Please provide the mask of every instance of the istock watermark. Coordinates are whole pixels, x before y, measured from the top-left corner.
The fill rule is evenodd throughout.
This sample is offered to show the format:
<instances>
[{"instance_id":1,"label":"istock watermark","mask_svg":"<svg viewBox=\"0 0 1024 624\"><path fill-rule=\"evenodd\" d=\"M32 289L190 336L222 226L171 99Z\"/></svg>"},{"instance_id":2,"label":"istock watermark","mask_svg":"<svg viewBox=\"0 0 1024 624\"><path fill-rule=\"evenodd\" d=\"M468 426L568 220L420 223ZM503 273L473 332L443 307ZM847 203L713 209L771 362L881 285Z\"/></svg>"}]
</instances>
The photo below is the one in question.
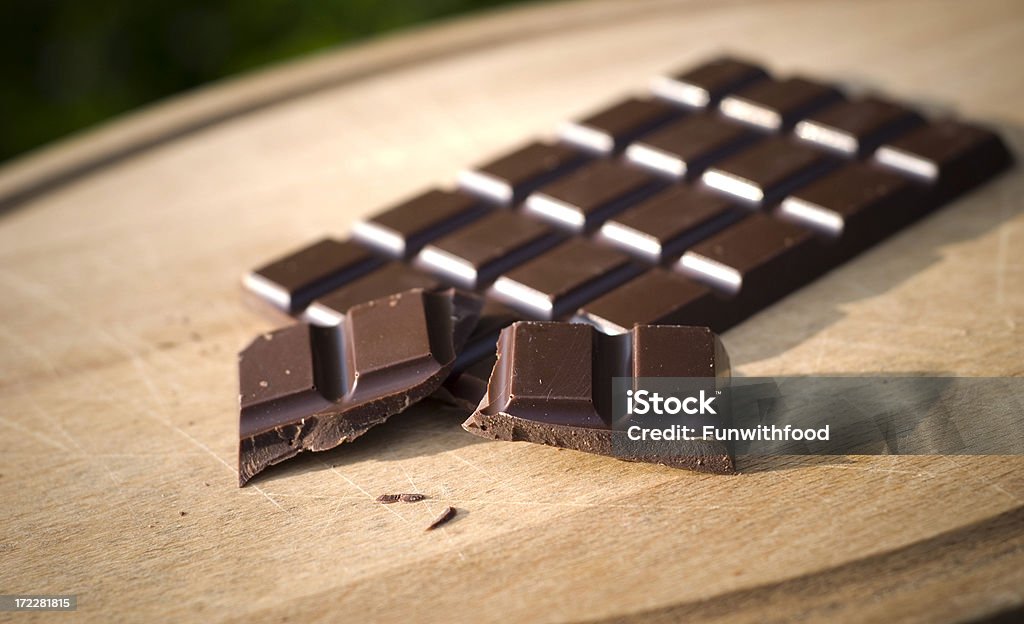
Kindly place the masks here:
<instances>
[{"instance_id":1,"label":"istock watermark","mask_svg":"<svg viewBox=\"0 0 1024 624\"><path fill-rule=\"evenodd\" d=\"M892 377L846 377L718 378L616 378L613 382L613 453L624 458L666 459L708 452L706 443L722 443L735 455L857 455L890 454L1024 455L1024 378Z\"/></svg>"}]
</instances>

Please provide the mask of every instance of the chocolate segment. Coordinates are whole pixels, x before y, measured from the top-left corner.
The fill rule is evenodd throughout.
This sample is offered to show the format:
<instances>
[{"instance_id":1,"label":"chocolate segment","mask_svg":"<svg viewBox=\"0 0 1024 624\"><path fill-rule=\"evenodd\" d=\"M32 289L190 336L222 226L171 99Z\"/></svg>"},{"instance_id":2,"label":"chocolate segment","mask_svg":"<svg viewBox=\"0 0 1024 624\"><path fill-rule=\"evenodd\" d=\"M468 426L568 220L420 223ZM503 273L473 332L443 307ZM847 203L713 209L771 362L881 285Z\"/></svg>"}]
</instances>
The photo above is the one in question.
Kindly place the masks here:
<instances>
[{"instance_id":1,"label":"chocolate segment","mask_svg":"<svg viewBox=\"0 0 1024 624\"><path fill-rule=\"evenodd\" d=\"M316 299L305 309L302 318L308 322L324 326L332 326L340 323L350 308L363 303L407 290L417 289L431 290L443 286L439 280L428 274L414 269L400 262L391 261L372 272L355 279Z\"/></svg>"},{"instance_id":2,"label":"chocolate segment","mask_svg":"<svg viewBox=\"0 0 1024 624\"><path fill-rule=\"evenodd\" d=\"M605 334L618 334L627 332L635 325L656 324L706 326L716 331L725 331L734 320L730 305L707 286L683 275L660 267L656 267L597 298L579 309L573 320L593 325Z\"/></svg>"},{"instance_id":3,"label":"chocolate segment","mask_svg":"<svg viewBox=\"0 0 1024 624\"><path fill-rule=\"evenodd\" d=\"M629 98L581 120L566 123L560 129L559 133L561 138L568 143L599 154L606 155L620 151L631 141L656 127L681 115L679 109L664 101L634 98Z\"/></svg>"},{"instance_id":4,"label":"chocolate segment","mask_svg":"<svg viewBox=\"0 0 1024 624\"><path fill-rule=\"evenodd\" d=\"M841 100L843 96L836 88L797 77L781 80L766 80L760 81L724 98L719 105L720 111L726 116L749 125L772 131L788 130L800 119L825 106Z\"/></svg>"},{"instance_id":5,"label":"chocolate segment","mask_svg":"<svg viewBox=\"0 0 1024 624\"><path fill-rule=\"evenodd\" d=\"M599 233L601 239L641 259L654 262L661 262L679 254L688 247L741 218L745 213L726 198L699 188L686 185L675 185L626 210L603 225Z\"/></svg>"},{"instance_id":6,"label":"chocolate segment","mask_svg":"<svg viewBox=\"0 0 1024 624\"><path fill-rule=\"evenodd\" d=\"M240 391L239 452L239 482L241 486L262 469L306 451L322 451L355 439L371 428L435 391L447 377L456 358L456 335L473 322L482 304L478 298L455 291L433 292L414 289L351 308L337 327L317 327L299 323L258 337L239 356Z\"/></svg>"},{"instance_id":7,"label":"chocolate segment","mask_svg":"<svg viewBox=\"0 0 1024 624\"><path fill-rule=\"evenodd\" d=\"M767 72L759 66L742 60L728 57L721 57L707 62L694 68L683 71L675 75L658 77L652 83L652 92L656 95L676 103L700 109L716 106L724 95L757 81L768 77Z\"/></svg>"},{"instance_id":8,"label":"chocolate segment","mask_svg":"<svg viewBox=\"0 0 1024 624\"><path fill-rule=\"evenodd\" d=\"M811 230L761 213L756 213L716 234L688 250L676 265L677 269L725 294L733 295L732 303L738 314L743 315L770 303L830 269L825 247L815 236Z\"/></svg>"},{"instance_id":9,"label":"chocolate segment","mask_svg":"<svg viewBox=\"0 0 1024 624\"><path fill-rule=\"evenodd\" d=\"M776 202L793 190L813 179L836 165L836 161L821 152L805 144L792 141L782 137L769 137L708 169L702 176L702 182L707 186L740 200L757 205L763 206Z\"/></svg>"},{"instance_id":10,"label":"chocolate segment","mask_svg":"<svg viewBox=\"0 0 1024 624\"><path fill-rule=\"evenodd\" d=\"M561 179L542 187L527 198L525 205L526 212L566 229L576 232L588 232L597 228L605 219L633 203L657 191L664 183L643 170L610 160L597 160Z\"/></svg>"},{"instance_id":11,"label":"chocolate segment","mask_svg":"<svg viewBox=\"0 0 1024 624\"><path fill-rule=\"evenodd\" d=\"M472 169L460 172L458 179L461 188L488 200L507 205L521 202L530 192L585 162L588 158L585 154L570 145L534 142L514 152Z\"/></svg>"},{"instance_id":12,"label":"chocolate segment","mask_svg":"<svg viewBox=\"0 0 1024 624\"><path fill-rule=\"evenodd\" d=\"M847 156L866 156L886 140L924 122L920 115L900 105L876 98L867 98L859 101L840 102L816 113L796 124L793 134L802 139Z\"/></svg>"},{"instance_id":13,"label":"chocolate segment","mask_svg":"<svg viewBox=\"0 0 1024 624\"><path fill-rule=\"evenodd\" d=\"M499 277L488 291L488 295L529 317L547 320L562 318L586 302L641 272L642 268L627 255L619 251L599 245L582 238L574 238Z\"/></svg>"},{"instance_id":14,"label":"chocolate segment","mask_svg":"<svg viewBox=\"0 0 1024 624\"><path fill-rule=\"evenodd\" d=\"M395 258L403 259L412 257L427 243L483 215L484 210L478 198L464 193L443 191L435 189L424 193L370 218L356 223L352 231L353 237L365 244Z\"/></svg>"},{"instance_id":15,"label":"chocolate segment","mask_svg":"<svg viewBox=\"0 0 1024 624\"><path fill-rule=\"evenodd\" d=\"M860 162L852 162L806 186L784 200L778 209L779 215L819 231L840 243L846 252L856 252L880 240L923 213L928 206L919 187L894 172Z\"/></svg>"},{"instance_id":16,"label":"chocolate segment","mask_svg":"<svg viewBox=\"0 0 1024 624\"><path fill-rule=\"evenodd\" d=\"M707 166L758 138L757 134L739 125L713 115L694 115L673 123L647 135L632 144L626 149L625 158L656 173L667 175L673 178L698 177Z\"/></svg>"},{"instance_id":17,"label":"chocolate segment","mask_svg":"<svg viewBox=\"0 0 1024 624\"><path fill-rule=\"evenodd\" d=\"M639 326L622 335L606 336L583 324L519 322L504 330L499 338L497 363L489 381L487 394L476 411L463 425L467 431L486 438L509 441L526 441L604 455L613 455L611 385L615 377L727 377L729 373L728 359L717 337L705 328L674 326ZM684 453L665 458L636 458L704 472L726 474L734 472L734 463L728 448L716 441L692 440Z\"/></svg>"},{"instance_id":18,"label":"chocolate segment","mask_svg":"<svg viewBox=\"0 0 1024 624\"><path fill-rule=\"evenodd\" d=\"M500 274L552 247L565 238L565 235L546 223L510 211L500 210L492 213L475 222L424 247L415 260L416 266L436 274L451 283L464 288L477 289L486 287Z\"/></svg>"},{"instance_id":19,"label":"chocolate segment","mask_svg":"<svg viewBox=\"0 0 1024 624\"><path fill-rule=\"evenodd\" d=\"M315 298L380 266L384 261L373 254L365 247L357 243L326 238L271 262L244 276L243 285L249 290L273 305L289 313L296 313L302 310Z\"/></svg>"},{"instance_id":20,"label":"chocolate segment","mask_svg":"<svg viewBox=\"0 0 1024 624\"><path fill-rule=\"evenodd\" d=\"M993 133L987 129L950 120L944 120L925 125L885 144L875 152L874 158L877 162L932 186L934 200L946 201L970 189L1010 165L1013 159L1002 141Z\"/></svg>"}]
</instances>

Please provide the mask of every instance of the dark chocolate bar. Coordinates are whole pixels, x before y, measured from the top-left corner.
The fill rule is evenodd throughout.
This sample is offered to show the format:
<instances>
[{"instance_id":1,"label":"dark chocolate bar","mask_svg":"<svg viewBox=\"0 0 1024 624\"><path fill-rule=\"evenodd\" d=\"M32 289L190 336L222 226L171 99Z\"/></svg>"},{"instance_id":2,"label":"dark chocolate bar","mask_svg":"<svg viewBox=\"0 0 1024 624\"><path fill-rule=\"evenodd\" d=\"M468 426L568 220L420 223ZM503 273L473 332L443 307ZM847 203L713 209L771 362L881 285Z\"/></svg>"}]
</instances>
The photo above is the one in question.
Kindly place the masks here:
<instances>
[{"instance_id":1,"label":"dark chocolate bar","mask_svg":"<svg viewBox=\"0 0 1024 624\"><path fill-rule=\"evenodd\" d=\"M877 97L848 99L830 85L799 78L775 78L753 63L724 57L657 79L652 87L656 99L631 98L566 126L560 143L536 142L460 175L458 191L431 191L362 222L353 229L353 241L323 240L260 268L245 278L246 287L277 307L324 325L337 324L354 304L412 287L435 289L454 284L481 292L498 312L471 335L445 391L461 401L476 401L482 394L496 331L516 319L572 319L594 325L609 335L627 332L636 324L693 324L723 331L917 219L996 175L1013 161L1003 142L990 130L958 120L931 120L904 104Z\"/></svg>"},{"instance_id":2,"label":"dark chocolate bar","mask_svg":"<svg viewBox=\"0 0 1024 624\"><path fill-rule=\"evenodd\" d=\"M411 290L352 307L336 327L319 327L300 323L258 336L239 356L240 393L239 450L239 482L241 486L263 469L305 451L322 451L357 438L371 428L435 391L447 377L456 359L458 343L464 342L475 322L482 302L478 297L452 290L441 292Z\"/></svg>"},{"instance_id":3,"label":"dark chocolate bar","mask_svg":"<svg viewBox=\"0 0 1024 624\"><path fill-rule=\"evenodd\" d=\"M613 424L611 388L615 377L729 378L728 358L718 338L707 328L676 326L637 326L623 334L607 337L586 324L519 322L502 331L497 344L497 362L489 381L486 395L477 409L463 425L467 431L486 438L509 441L525 441L613 456ZM725 474L734 472L733 459L728 448L717 440L690 440L683 453L661 458L631 457L698 471Z\"/></svg>"}]
</instances>

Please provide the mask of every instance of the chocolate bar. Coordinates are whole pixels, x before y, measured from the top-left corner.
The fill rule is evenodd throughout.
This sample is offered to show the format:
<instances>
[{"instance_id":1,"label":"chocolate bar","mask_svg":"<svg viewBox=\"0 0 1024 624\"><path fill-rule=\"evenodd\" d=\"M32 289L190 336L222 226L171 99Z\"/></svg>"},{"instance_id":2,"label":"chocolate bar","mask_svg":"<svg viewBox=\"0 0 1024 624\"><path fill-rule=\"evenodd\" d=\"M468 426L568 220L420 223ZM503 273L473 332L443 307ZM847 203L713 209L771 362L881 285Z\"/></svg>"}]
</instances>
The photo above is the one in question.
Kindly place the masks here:
<instances>
[{"instance_id":1,"label":"chocolate bar","mask_svg":"<svg viewBox=\"0 0 1024 624\"><path fill-rule=\"evenodd\" d=\"M460 174L458 190L433 190L355 224L350 241L324 239L267 264L244 278L245 287L278 308L323 326L344 325L345 314L357 303L413 287L431 290L457 285L484 295L493 313L469 339L443 392L453 400L475 404L482 398L493 359L495 332L517 319L572 320L589 324L608 334L628 333L634 325L671 324L701 325L722 332L917 219L995 176L1013 162L1000 137L985 128L954 119L930 119L904 104L877 96L850 98L831 85L802 78L776 77L749 61L721 58L657 79L652 86L653 98L633 97L563 126L557 141L537 141Z\"/></svg>"},{"instance_id":2,"label":"chocolate bar","mask_svg":"<svg viewBox=\"0 0 1024 624\"><path fill-rule=\"evenodd\" d=\"M239 355L240 402L239 485L243 485L261 470L304 451L323 451L357 438L371 428L435 391L448 376L458 352L476 321L482 301L477 297L453 291L435 292L411 290L352 307L336 327L321 327L300 323L258 336Z\"/></svg>"},{"instance_id":3,"label":"chocolate bar","mask_svg":"<svg viewBox=\"0 0 1024 624\"><path fill-rule=\"evenodd\" d=\"M613 437L622 433L614 429L611 391L613 378L677 377L682 378L729 378L728 356L716 335L706 328L679 326L636 326L624 334L607 336L584 324L518 322L502 331L497 344L497 361L485 395L478 408L462 427L475 435L503 441L525 441L606 455L615 455ZM736 470L729 449L719 441L697 439L688 441L678 453L662 457L632 456L628 459L656 462L703 472L729 474Z\"/></svg>"}]
</instances>

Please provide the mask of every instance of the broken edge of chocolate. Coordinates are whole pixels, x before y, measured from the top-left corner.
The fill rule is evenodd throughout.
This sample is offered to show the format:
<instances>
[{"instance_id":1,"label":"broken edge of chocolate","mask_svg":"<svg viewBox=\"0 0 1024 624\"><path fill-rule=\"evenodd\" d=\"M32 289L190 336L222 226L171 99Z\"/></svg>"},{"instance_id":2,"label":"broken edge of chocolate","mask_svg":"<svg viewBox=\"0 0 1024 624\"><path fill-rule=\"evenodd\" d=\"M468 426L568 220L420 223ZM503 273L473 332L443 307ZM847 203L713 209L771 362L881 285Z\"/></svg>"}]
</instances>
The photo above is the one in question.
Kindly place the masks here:
<instances>
[{"instance_id":1,"label":"broken edge of chocolate","mask_svg":"<svg viewBox=\"0 0 1024 624\"><path fill-rule=\"evenodd\" d=\"M461 347L478 317L482 304L480 297L453 289L438 292L413 289L352 307L336 327L320 327L299 323L259 336L240 353L239 486L265 468L306 451L323 451L352 440L435 391L449 374Z\"/></svg>"},{"instance_id":2,"label":"broken edge of chocolate","mask_svg":"<svg viewBox=\"0 0 1024 624\"><path fill-rule=\"evenodd\" d=\"M615 457L613 436L623 434L612 427L612 384L614 378L676 377L728 379L730 373L727 355L718 337L707 328L679 326L636 326L625 334L607 336L586 325L548 322L518 322L502 331L498 343L497 361L488 383L487 392L472 416L462 425L469 433L496 440L530 442ZM733 454L727 446L715 440L697 439L688 441L684 452L669 457L636 455L627 458L708 473L727 474L735 473Z\"/></svg>"}]
</instances>

